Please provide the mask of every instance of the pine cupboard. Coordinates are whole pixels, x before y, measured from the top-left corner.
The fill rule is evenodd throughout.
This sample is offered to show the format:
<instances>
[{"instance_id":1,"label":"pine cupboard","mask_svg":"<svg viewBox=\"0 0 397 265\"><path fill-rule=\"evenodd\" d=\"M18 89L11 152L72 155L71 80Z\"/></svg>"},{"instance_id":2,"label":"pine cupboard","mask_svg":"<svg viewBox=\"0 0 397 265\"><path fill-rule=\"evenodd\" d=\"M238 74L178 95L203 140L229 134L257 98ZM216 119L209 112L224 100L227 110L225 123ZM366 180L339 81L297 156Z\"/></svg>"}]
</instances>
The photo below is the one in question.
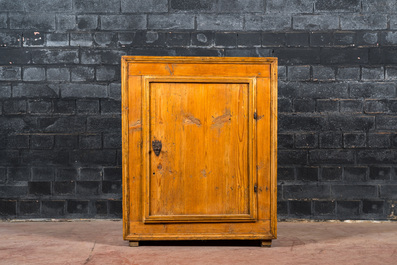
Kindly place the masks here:
<instances>
[{"instance_id":1,"label":"pine cupboard","mask_svg":"<svg viewBox=\"0 0 397 265\"><path fill-rule=\"evenodd\" d=\"M122 127L123 181L123 237L130 242L130 246L138 246L140 241L167 240L258 240L262 246L270 246L277 235L276 191L277 155L277 58L171 57L124 56L122 60Z\"/></svg>"}]
</instances>

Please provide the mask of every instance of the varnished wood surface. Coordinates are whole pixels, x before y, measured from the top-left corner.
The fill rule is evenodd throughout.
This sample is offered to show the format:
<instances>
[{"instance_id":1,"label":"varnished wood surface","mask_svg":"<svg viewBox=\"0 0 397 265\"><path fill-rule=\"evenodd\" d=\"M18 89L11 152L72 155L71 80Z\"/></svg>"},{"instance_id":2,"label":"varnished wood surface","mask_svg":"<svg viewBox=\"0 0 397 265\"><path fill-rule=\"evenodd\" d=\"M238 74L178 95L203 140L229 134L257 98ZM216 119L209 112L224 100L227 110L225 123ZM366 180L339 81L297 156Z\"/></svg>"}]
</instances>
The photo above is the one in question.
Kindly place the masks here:
<instances>
[{"instance_id":1,"label":"varnished wood surface","mask_svg":"<svg viewBox=\"0 0 397 265\"><path fill-rule=\"evenodd\" d=\"M123 154L123 203L124 239L133 241L150 240L239 239L268 240L276 237L276 134L277 104L273 102L277 97L276 58L212 58L190 57L126 57L122 60L122 92L123 116L122 120ZM151 142L155 140L162 142L162 148L159 156L154 154Z\"/></svg>"}]
</instances>

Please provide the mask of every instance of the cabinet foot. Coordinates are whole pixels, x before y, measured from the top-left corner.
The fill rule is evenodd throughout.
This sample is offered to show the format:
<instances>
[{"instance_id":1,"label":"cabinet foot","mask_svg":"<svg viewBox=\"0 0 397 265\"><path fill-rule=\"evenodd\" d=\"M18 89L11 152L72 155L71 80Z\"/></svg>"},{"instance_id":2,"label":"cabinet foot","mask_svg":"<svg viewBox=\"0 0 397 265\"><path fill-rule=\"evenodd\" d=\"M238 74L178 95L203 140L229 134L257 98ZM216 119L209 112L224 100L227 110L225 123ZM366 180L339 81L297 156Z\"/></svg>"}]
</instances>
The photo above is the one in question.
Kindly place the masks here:
<instances>
[{"instance_id":1,"label":"cabinet foot","mask_svg":"<svg viewBox=\"0 0 397 265\"><path fill-rule=\"evenodd\" d=\"M137 241L129 241L129 246L132 247L138 247L139 246L139 242Z\"/></svg>"},{"instance_id":2,"label":"cabinet foot","mask_svg":"<svg viewBox=\"0 0 397 265\"><path fill-rule=\"evenodd\" d=\"M273 240L263 240L261 241L260 242L260 246L263 247L271 247L272 241Z\"/></svg>"}]
</instances>

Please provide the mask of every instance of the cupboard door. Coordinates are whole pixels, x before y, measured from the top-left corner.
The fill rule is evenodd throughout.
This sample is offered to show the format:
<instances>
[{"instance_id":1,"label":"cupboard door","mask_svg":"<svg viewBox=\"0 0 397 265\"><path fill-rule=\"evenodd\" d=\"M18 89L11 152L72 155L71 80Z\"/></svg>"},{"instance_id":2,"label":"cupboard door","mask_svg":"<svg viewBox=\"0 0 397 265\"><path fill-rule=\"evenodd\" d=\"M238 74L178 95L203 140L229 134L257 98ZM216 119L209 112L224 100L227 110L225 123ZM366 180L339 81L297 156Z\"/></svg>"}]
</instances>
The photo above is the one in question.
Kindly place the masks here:
<instances>
[{"instance_id":1,"label":"cupboard door","mask_svg":"<svg viewBox=\"0 0 397 265\"><path fill-rule=\"evenodd\" d=\"M150 77L144 78L143 123L144 147L143 151L145 183L144 222L221 222L254 221L256 217L256 198L255 194L256 176L253 165L254 125L254 107L255 79L231 78L218 79L193 77L175 78Z\"/></svg>"}]
</instances>

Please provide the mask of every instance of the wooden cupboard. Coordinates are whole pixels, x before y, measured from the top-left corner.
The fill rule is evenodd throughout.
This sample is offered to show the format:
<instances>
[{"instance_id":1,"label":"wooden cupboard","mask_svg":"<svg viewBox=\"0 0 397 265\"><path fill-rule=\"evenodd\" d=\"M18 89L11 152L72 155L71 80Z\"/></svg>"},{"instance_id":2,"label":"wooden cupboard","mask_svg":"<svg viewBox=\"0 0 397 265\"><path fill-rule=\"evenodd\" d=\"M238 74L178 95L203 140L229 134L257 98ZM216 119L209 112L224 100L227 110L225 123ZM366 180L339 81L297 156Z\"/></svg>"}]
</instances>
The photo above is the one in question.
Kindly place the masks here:
<instances>
[{"instance_id":1,"label":"wooden cupboard","mask_svg":"<svg viewBox=\"0 0 397 265\"><path fill-rule=\"evenodd\" d=\"M277 233L276 193L277 151L277 58L171 57L123 56L122 61L122 141L123 163L123 234L125 240L129 240L131 246L137 246L139 241L160 240L257 240L262 242L262 246L269 246Z\"/></svg>"}]
</instances>

